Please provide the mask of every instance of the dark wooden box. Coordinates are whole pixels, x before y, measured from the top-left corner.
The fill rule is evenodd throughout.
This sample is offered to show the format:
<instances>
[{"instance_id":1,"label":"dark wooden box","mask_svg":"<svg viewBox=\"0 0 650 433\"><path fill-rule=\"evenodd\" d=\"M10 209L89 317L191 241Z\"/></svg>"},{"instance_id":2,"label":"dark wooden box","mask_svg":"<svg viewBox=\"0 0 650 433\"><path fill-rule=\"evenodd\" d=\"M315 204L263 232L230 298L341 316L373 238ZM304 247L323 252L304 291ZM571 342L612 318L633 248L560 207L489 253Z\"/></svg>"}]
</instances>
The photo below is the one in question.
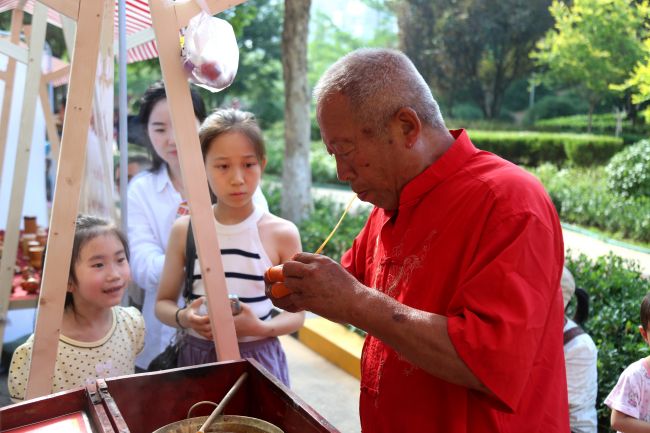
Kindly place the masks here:
<instances>
[{"instance_id":1,"label":"dark wooden box","mask_svg":"<svg viewBox=\"0 0 650 433\"><path fill-rule=\"evenodd\" d=\"M269 374L252 359L223 362L156 372L125 376L106 380L108 392L114 401L130 433L150 433L163 426L186 418L188 410L194 403L205 400L218 403L243 372L248 372L248 377L224 410L224 414L249 416L265 420L281 428L285 433L338 432L335 428L291 391ZM0 408L0 430L4 431L47 420L64 415L81 411L87 414L96 433L110 433L121 431L115 427L115 415L106 410L113 427L98 422L96 409L86 389L80 388ZM209 405L203 405L192 411L192 417L208 415L214 407Z\"/></svg>"}]
</instances>

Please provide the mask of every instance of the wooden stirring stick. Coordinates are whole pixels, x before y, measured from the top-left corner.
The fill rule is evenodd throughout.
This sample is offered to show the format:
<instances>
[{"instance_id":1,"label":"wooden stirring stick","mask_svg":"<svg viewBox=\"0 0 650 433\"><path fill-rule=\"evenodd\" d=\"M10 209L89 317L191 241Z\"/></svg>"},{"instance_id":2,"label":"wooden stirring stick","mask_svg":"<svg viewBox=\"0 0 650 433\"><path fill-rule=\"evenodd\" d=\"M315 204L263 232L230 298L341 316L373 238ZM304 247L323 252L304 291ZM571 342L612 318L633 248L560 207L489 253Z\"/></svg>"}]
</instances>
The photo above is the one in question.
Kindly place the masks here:
<instances>
[{"instance_id":1,"label":"wooden stirring stick","mask_svg":"<svg viewBox=\"0 0 650 433\"><path fill-rule=\"evenodd\" d=\"M225 396L199 429L197 433L205 433L205 430L211 425L214 420L222 411L225 406L231 399L236 392L241 386L243 382L246 378L248 374L247 372L244 372L238 379Z\"/></svg>"},{"instance_id":2,"label":"wooden stirring stick","mask_svg":"<svg viewBox=\"0 0 650 433\"><path fill-rule=\"evenodd\" d=\"M337 230L346 215L349 211L354 201L357 197L356 192L351 198L339 220L331 232L320 246L315 252L314 254L320 254L323 250L326 245L332 237Z\"/></svg>"}]
</instances>

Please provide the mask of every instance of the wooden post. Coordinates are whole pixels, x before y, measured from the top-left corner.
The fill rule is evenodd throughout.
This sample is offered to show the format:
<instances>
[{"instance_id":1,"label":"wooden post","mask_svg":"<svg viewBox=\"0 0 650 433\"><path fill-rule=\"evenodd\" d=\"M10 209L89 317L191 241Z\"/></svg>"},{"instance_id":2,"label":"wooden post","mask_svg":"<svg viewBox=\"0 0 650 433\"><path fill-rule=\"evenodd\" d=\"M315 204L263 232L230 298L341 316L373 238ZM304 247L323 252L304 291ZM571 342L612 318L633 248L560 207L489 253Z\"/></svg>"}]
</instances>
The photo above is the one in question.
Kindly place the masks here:
<instances>
[{"instance_id":1,"label":"wooden post","mask_svg":"<svg viewBox=\"0 0 650 433\"><path fill-rule=\"evenodd\" d=\"M8 129L15 76L16 60L8 55L8 61L4 79L5 84L3 97L2 110L0 117L0 179L2 176ZM23 16L23 11L20 9L14 9L12 12L11 29L10 42L13 44L18 44L20 40L20 33L22 28ZM0 339L3 333L0 332Z\"/></svg>"},{"instance_id":2,"label":"wooden post","mask_svg":"<svg viewBox=\"0 0 650 433\"><path fill-rule=\"evenodd\" d=\"M45 39L47 8L39 3L35 3L29 46L29 55L27 66L20 125L20 132L18 140L13 182L10 197L10 204L5 231L5 237L2 257L0 261L0 317L5 318L10 298L20 234L20 220L22 213L32 140L38 89L33 83L40 83L41 71L41 63ZM4 326L0 320L0 336L4 336Z\"/></svg>"},{"instance_id":3,"label":"wooden post","mask_svg":"<svg viewBox=\"0 0 650 433\"><path fill-rule=\"evenodd\" d=\"M240 355L230 306L212 209L210 204L207 179L200 149L195 118L186 77L180 59L180 46L178 29L182 26L177 20L177 12L173 4L162 0L150 0L150 7L152 20L156 38L162 75L166 85L166 95L168 100L185 190L191 211L192 225L208 302L212 330L218 361L239 359ZM196 6L193 2L184 4Z\"/></svg>"},{"instance_id":4,"label":"wooden post","mask_svg":"<svg viewBox=\"0 0 650 433\"><path fill-rule=\"evenodd\" d=\"M50 143L51 161L57 161L60 147L60 141L52 108L50 104L47 88L48 84L46 80L42 80L39 86L39 91L41 104L45 120L47 136Z\"/></svg>"},{"instance_id":5,"label":"wooden post","mask_svg":"<svg viewBox=\"0 0 650 433\"><path fill-rule=\"evenodd\" d=\"M79 1L78 22L71 65L71 71L54 195L53 206L48 237L48 250L45 261L30 370L25 399L30 399L50 393L52 384L69 270L79 198L85 163L87 134L90 123L92 98L98 57L100 36L104 14L113 9L113 0Z\"/></svg>"}]
</instances>

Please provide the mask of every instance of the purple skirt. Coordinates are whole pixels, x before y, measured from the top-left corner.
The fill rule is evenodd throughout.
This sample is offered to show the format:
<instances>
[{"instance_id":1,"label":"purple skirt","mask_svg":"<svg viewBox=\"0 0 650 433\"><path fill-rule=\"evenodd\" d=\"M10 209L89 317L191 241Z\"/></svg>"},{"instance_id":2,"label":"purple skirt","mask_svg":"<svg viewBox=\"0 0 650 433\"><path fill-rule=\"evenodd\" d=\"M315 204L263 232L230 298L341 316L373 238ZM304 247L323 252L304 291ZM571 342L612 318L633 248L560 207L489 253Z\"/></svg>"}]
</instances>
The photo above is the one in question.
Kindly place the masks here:
<instances>
[{"instance_id":1,"label":"purple skirt","mask_svg":"<svg viewBox=\"0 0 650 433\"><path fill-rule=\"evenodd\" d=\"M265 339L248 342L240 342L239 345L240 354L242 358L252 358L257 361L273 375L289 388L289 377L287 363L285 353L277 336ZM183 336L183 343L179 352L178 363L179 367L198 365L217 361L216 354L213 341L195 337L187 334Z\"/></svg>"}]
</instances>

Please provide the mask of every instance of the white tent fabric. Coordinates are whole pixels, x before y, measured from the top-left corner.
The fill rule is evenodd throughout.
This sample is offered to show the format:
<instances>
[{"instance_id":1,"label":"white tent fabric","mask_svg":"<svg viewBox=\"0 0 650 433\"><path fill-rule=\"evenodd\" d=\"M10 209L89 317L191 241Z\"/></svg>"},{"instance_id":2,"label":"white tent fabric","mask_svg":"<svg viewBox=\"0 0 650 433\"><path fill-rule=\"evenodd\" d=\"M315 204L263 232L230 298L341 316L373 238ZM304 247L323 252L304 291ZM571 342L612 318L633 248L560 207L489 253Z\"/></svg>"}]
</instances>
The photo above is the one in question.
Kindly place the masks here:
<instances>
[{"instance_id":1,"label":"white tent fabric","mask_svg":"<svg viewBox=\"0 0 650 433\"><path fill-rule=\"evenodd\" d=\"M129 36L148 29L152 27L152 24L148 0L126 0L126 34ZM133 47L127 51L127 63L156 58L158 54L154 39L143 44ZM0 13L14 9L19 5L20 0L0 0ZM61 26L61 22L60 15L52 9L48 9L48 22L59 27ZM116 0L114 17L115 39L117 42L119 29L118 22L118 0ZM27 0L25 4L24 11L31 14L33 13L34 0Z\"/></svg>"}]
</instances>

